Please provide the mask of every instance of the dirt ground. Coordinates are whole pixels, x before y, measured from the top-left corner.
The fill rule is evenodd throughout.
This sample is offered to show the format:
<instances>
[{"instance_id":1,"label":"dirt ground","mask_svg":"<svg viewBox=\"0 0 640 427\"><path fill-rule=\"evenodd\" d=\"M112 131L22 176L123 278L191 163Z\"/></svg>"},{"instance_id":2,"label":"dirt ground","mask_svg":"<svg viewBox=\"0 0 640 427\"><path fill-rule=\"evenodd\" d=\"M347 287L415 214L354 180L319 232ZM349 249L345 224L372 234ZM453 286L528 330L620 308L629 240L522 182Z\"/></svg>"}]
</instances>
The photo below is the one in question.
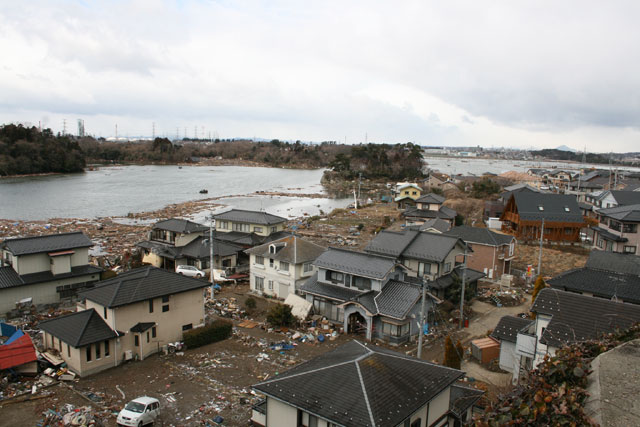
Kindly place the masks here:
<instances>
[{"instance_id":1,"label":"dirt ground","mask_svg":"<svg viewBox=\"0 0 640 427\"><path fill-rule=\"evenodd\" d=\"M184 351L184 355L168 355L156 354L142 361L134 361L70 383L75 390L81 393L93 393L101 398L101 402L90 402L64 385L57 385L45 390L50 396L27 402L0 405L0 427L20 425L35 425L47 409L59 410L64 404L71 404L77 407L88 405L111 414L106 421L106 426L115 426L116 414L129 400L142 395L148 395L159 399L162 406L161 426L190 426L203 425L203 420L222 415L225 426L246 426L251 414L251 404L257 402L257 397L251 393L250 386L311 358L336 347L355 337L343 335L323 343L298 343L294 349L286 351L270 350L269 345L289 340L286 334L274 332L269 332L258 327L251 329L237 327L239 321L233 320L235 326L233 336L227 340L198 348ZM224 287L218 298L236 298L241 305L246 297L247 285L235 287ZM256 298L257 303L253 318L258 321L262 320L264 313L274 301ZM118 388L125 394L124 399Z\"/></svg>"},{"instance_id":2,"label":"dirt ground","mask_svg":"<svg viewBox=\"0 0 640 427\"><path fill-rule=\"evenodd\" d=\"M550 278L568 270L584 267L589 255L589 251L581 247L568 246L552 246L544 245L542 253L542 267L541 272L544 278ZM528 245L519 243L516 247L515 255L512 266L517 269L525 271L528 265L532 265L537 272L539 252L539 246L535 245Z\"/></svg>"}]
</instances>

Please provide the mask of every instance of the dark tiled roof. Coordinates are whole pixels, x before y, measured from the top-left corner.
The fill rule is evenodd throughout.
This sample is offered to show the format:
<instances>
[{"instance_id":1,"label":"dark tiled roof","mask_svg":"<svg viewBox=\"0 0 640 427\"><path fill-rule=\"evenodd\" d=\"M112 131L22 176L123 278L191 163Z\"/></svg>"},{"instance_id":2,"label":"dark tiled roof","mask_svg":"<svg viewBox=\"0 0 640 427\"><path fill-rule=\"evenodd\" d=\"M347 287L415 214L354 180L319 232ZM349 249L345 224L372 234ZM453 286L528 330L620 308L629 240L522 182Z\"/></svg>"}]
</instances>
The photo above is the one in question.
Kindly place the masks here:
<instances>
[{"instance_id":1,"label":"dark tiled roof","mask_svg":"<svg viewBox=\"0 0 640 427\"><path fill-rule=\"evenodd\" d=\"M613 233L608 230L598 226L595 226L591 227L593 230L598 232L600 237L605 238L603 239L619 242L627 242L628 240L627 238Z\"/></svg>"},{"instance_id":2,"label":"dark tiled roof","mask_svg":"<svg viewBox=\"0 0 640 427\"><path fill-rule=\"evenodd\" d=\"M210 255L210 246L208 237L198 237L184 247L176 248L177 252L177 257L186 257L198 259L209 259ZM232 244L214 239L213 246L214 257L229 256L239 253L244 249L242 245Z\"/></svg>"},{"instance_id":3,"label":"dark tiled roof","mask_svg":"<svg viewBox=\"0 0 640 427\"><path fill-rule=\"evenodd\" d=\"M14 256L47 252L51 252L79 248L90 247L94 245L91 240L81 232L72 232L70 233L64 233L20 238L8 239L4 241L0 244L0 248L5 248L11 252Z\"/></svg>"},{"instance_id":4,"label":"dark tiled roof","mask_svg":"<svg viewBox=\"0 0 640 427\"><path fill-rule=\"evenodd\" d=\"M568 195L545 193L522 192L513 194L519 215L522 220L533 221L540 221L544 218L548 222L558 222L583 223L584 220L578 205L576 197L572 195ZM539 210L541 206L544 210Z\"/></svg>"},{"instance_id":5,"label":"dark tiled roof","mask_svg":"<svg viewBox=\"0 0 640 427\"><path fill-rule=\"evenodd\" d=\"M511 316L503 316L494 329L491 335L494 339L515 343L517 340L517 336L518 332L530 325L534 320Z\"/></svg>"},{"instance_id":6,"label":"dark tiled roof","mask_svg":"<svg viewBox=\"0 0 640 427\"><path fill-rule=\"evenodd\" d=\"M373 291L369 291L355 298L355 300L363 306L370 313L374 315L378 313L378 309L376 305L375 299L379 294L381 292Z\"/></svg>"},{"instance_id":7,"label":"dark tiled roof","mask_svg":"<svg viewBox=\"0 0 640 427\"><path fill-rule=\"evenodd\" d=\"M165 243L158 242L154 241L143 241L136 244L136 246L152 251L155 254L162 257L173 259L179 258L179 249L172 245Z\"/></svg>"},{"instance_id":8,"label":"dark tiled roof","mask_svg":"<svg viewBox=\"0 0 640 427\"><path fill-rule=\"evenodd\" d=\"M0 289L5 288L9 288L23 285L24 284L20 277L11 266L6 266L4 267L0 267Z\"/></svg>"},{"instance_id":9,"label":"dark tiled roof","mask_svg":"<svg viewBox=\"0 0 640 427\"><path fill-rule=\"evenodd\" d=\"M595 339L604 333L609 333L619 329L626 329L640 320L640 305L610 301L606 299L581 295L576 293L562 291L550 288L544 288L538 295L530 311L540 314L553 316L541 338L541 342L558 347L572 342Z\"/></svg>"},{"instance_id":10,"label":"dark tiled roof","mask_svg":"<svg viewBox=\"0 0 640 427\"><path fill-rule=\"evenodd\" d=\"M232 209L232 210L219 214L213 215L214 219L219 220L225 220L245 223L269 225L282 223L287 221L287 219L282 217L259 211L253 211L237 209Z\"/></svg>"},{"instance_id":11,"label":"dark tiled roof","mask_svg":"<svg viewBox=\"0 0 640 427\"><path fill-rule=\"evenodd\" d=\"M237 231L226 232L214 231L214 239L224 241L230 243L242 245L246 247L251 247L277 240L293 234L287 231L281 231L272 233L268 236L261 236L255 233L235 232Z\"/></svg>"},{"instance_id":12,"label":"dark tiled roof","mask_svg":"<svg viewBox=\"0 0 640 427\"><path fill-rule=\"evenodd\" d=\"M610 208L598 209L597 212L608 217L623 221L640 222L640 204L621 206Z\"/></svg>"},{"instance_id":13,"label":"dark tiled roof","mask_svg":"<svg viewBox=\"0 0 640 427\"><path fill-rule=\"evenodd\" d=\"M153 229L157 229L170 231L183 234L199 233L207 230L210 228L208 226L183 219L172 218L166 220L160 221L153 225Z\"/></svg>"},{"instance_id":14,"label":"dark tiled roof","mask_svg":"<svg viewBox=\"0 0 640 427\"><path fill-rule=\"evenodd\" d=\"M464 375L462 371L437 365L374 346L352 341L334 350L293 368L272 379L252 386L255 390L321 417L339 425L364 427L369 426L396 426Z\"/></svg>"},{"instance_id":15,"label":"dark tiled roof","mask_svg":"<svg viewBox=\"0 0 640 427\"><path fill-rule=\"evenodd\" d=\"M244 251L248 254L258 255L295 264L304 263L313 261L324 252L326 248L292 235ZM276 245L276 254L269 253L271 245Z\"/></svg>"},{"instance_id":16,"label":"dark tiled roof","mask_svg":"<svg viewBox=\"0 0 640 427\"><path fill-rule=\"evenodd\" d=\"M117 337L116 332L112 330L94 309L90 309L48 320L39 323L39 328L74 347L79 347Z\"/></svg>"},{"instance_id":17,"label":"dark tiled roof","mask_svg":"<svg viewBox=\"0 0 640 427\"><path fill-rule=\"evenodd\" d=\"M632 274L640 276L640 256L629 254L623 254L606 251L596 250L592 250L586 263L586 267L590 268L627 274Z\"/></svg>"},{"instance_id":18,"label":"dark tiled roof","mask_svg":"<svg viewBox=\"0 0 640 427\"><path fill-rule=\"evenodd\" d=\"M498 233L486 228L473 227L464 225L455 227L444 234L458 237L468 243L475 243L492 246L508 245L515 240L514 236Z\"/></svg>"},{"instance_id":19,"label":"dark tiled roof","mask_svg":"<svg viewBox=\"0 0 640 427\"><path fill-rule=\"evenodd\" d=\"M396 266L396 261L392 258L366 253L331 247L323 253L312 263L318 267L348 273L370 278L378 279L382 279Z\"/></svg>"},{"instance_id":20,"label":"dark tiled roof","mask_svg":"<svg viewBox=\"0 0 640 427\"><path fill-rule=\"evenodd\" d=\"M449 410L458 418L461 418L465 411L466 411L485 393L481 390L469 387L465 387L458 384L451 385Z\"/></svg>"},{"instance_id":21,"label":"dark tiled roof","mask_svg":"<svg viewBox=\"0 0 640 427\"><path fill-rule=\"evenodd\" d=\"M442 205L438 211L423 209L419 209L414 207L410 207L405 210L402 214L405 218L438 218L450 220L454 219L457 214L455 210Z\"/></svg>"},{"instance_id":22,"label":"dark tiled roof","mask_svg":"<svg viewBox=\"0 0 640 427\"><path fill-rule=\"evenodd\" d=\"M615 296L623 301L636 304L640 304L640 276L613 272L588 268L581 268L568 271L560 274L547 282L552 288L568 291L593 294L595 296L611 299Z\"/></svg>"},{"instance_id":23,"label":"dark tiled roof","mask_svg":"<svg viewBox=\"0 0 640 427\"><path fill-rule=\"evenodd\" d=\"M435 204L442 204L446 200L445 197L434 193L428 193L416 199L416 202L422 203Z\"/></svg>"},{"instance_id":24,"label":"dark tiled roof","mask_svg":"<svg viewBox=\"0 0 640 427\"><path fill-rule=\"evenodd\" d=\"M155 326L155 322L140 322L130 328L130 332L139 333L145 332L146 331L150 329L154 326Z\"/></svg>"},{"instance_id":25,"label":"dark tiled roof","mask_svg":"<svg viewBox=\"0 0 640 427\"><path fill-rule=\"evenodd\" d=\"M404 319L408 313L415 305L421 297L421 288L417 285L393 280L389 280L385 285L382 290L375 298L375 302L378 314L399 319Z\"/></svg>"},{"instance_id":26,"label":"dark tiled roof","mask_svg":"<svg viewBox=\"0 0 640 427\"><path fill-rule=\"evenodd\" d=\"M308 293L333 299L343 302L355 299L356 298L364 292L362 292L351 288L347 288L343 286L322 283L317 281L318 272L316 272L301 286L300 290L304 293Z\"/></svg>"},{"instance_id":27,"label":"dark tiled roof","mask_svg":"<svg viewBox=\"0 0 640 427\"><path fill-rule=\"evenodd\" d=\"M99 282L93 289L80 293L80 296L110 308L129 304L150 299L179 293L201 288L208 286L208 283L197 279L191 278L169 271L149 266L136 269L119 275L113 278Z\"/></svg>"},{"instance_id":28,"label":"dark tiled roof","mask_svg":"<svg viewBox=\"0 0 640 427\"><path fill-rule=\"evenodd\" d=\"M405 249L420 232L413 230L408 230L403 232L389 231L383 231L377 234L369 243L366 247L364 251L371 253L388 256L399 257Z\"/></svg>"},{"instance_id":29,"label":"dark tiled roof","mask_svg":"<svg viewBox=\"0 0 640 427\"><path fill-rule=\"evenodd\" d=\"M446 289L454 283L454 276L460 279L462 278L462 266L458 266L450 273L428 282L428 286L432 288L439 289ZM465 276L465 283L471 283L485 277L485 273L469 268L468 267Z\"/></svg>"},{"instance_id":30,"label":"dark tiled roof","mask_svg":"<svg viewBox=\"0 0 640 427\"><path fill-rule=\"evenodd\" d=\"M456 236L450 236L438 233L420 232L411 242L402 253L403 258L417 259L431 261L442 262L446 257L455 247L458 242L465 243Z\"/></svg>"},{"instance_id":31,"label":"dark tiled roof","mask_svg":"<svg viewBox=\"0 0 640 427\"><path fill-rule=\"evenodd\" d=\"M0 268L0 288L6 288L46 282L101 273L104 269L88 264L86 265L72 267L70 272L54 275L50 270L18 276L11 267L6 267ZM7 270L6 269L13 271L13 274Z\"/></svg>"},{"instance_id":32,"label":"dark tiled roof","mask_svg":"<svg viewBox=\"0 0 640 427\"><path fill-rule=\"evenodd\" d=\"M619 206L636 205L640 205L640 192L636 191L611 190L610 193L616 201Z\"/></svg>"}]
</instances>

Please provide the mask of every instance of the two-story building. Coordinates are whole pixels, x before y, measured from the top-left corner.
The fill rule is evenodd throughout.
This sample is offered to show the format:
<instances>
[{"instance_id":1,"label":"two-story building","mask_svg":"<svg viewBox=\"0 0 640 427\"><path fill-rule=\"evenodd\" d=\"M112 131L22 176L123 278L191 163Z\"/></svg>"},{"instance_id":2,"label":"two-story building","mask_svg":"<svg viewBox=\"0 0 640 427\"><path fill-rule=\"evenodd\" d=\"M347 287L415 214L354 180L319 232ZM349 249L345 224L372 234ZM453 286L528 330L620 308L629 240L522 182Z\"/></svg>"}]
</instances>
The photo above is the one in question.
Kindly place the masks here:
<instances>
[{"instance_id":1,"label":"two-story building","mask_svg":"<svg viewBox=\"0 0 640 427\"><path fill-rule=\"evenodd\" d=\"M257 294L273 296L282 299L286 299L288 295L296 293L302 285L315 271L313 261L327 249L295 236L289 236L244 251L250 256L250 289Z\"/></svg>"},{"instance_id":2,"label":"two-story building","mask_svg":"<svg viewBox=\"0 0 640 427\"><path fill-rule=\"evenodd\" d=\"M428 176L423 181L423 186L427 189L438 189L443 190L446 184L450 181L448 176L444 174L437 172L433 171L429 171Z\"/></svg>"},{"instance_id":3,"label":"two-story building","mask_svg":"<svg viewBox=\"0 0 640 427\"><path fill-rule=\"evenodd\" d=\"M57 234L7 239L0 244L0 315L14 309L16 302L29 298L33 304L49 304L59 302L61 298L73 297L80 289L90 286L100 279L101 268L89 264L89 248L94 245L91 240L81 232Z\"/></svg>"},{"instance_id":4,"label":"two-story building","mask_svg":"<svg viewBox=\"0 0 640 427\"><path fill-rule=\"evenodd\" d=\"M599 224L591 227L593 234L593 248L613 252L640 255L640 234L638 228L640 221L640 204L598 209L596 212Z\"/></svg>"},{"instance_id":5,"label":"two-story building","mask_svg":"<svg viewBox=\"0 0 640 427\"><path fill-rule=\"evenodd\" d=\"M445 299L451 286L461 278L465 251L469 260L474 251L459 237L438 233L422 232L414 230L406 230L401 232L389 231L382 231L364 248L367 253L393 257L396 261L407 268L406 275L418 278L423 278L427 281L429 288L438 299ZM475 295L477 288L477 281L485 275L468 266L465 277L466 286L471 292L468 296Z\"/></svg>"},{"instance_id":6,"label":"two-story building","mask_svg":"<svg viewBox=\"0 0 640 427\"><path fill-rule=\"evenodd\" d=\"M515 378L519 378L521 373L534 368L543 361L545 355L554 356L557 350L565 345L599 338L602 334L611 333L617 330L624 330L640 321L640 305L613 301L550 288L546 288L540 291L531 309L536 315L535 320L527 327L518 332L516 343L516 355L521 359L517 364L519 371L514 373Z\"/></svg>"},{"instance_id":7,"label":"two-story building","mask_svg":"<svg viewBox=\"0 0 640 427\"><path fill-rule=\"evenodd\" d=\"M142 359L161 350L170 343L182 340L182 333L205 323L204 300L204 289L209 283L153 267L147 266L130 271L100 282L94 288L79 294L85 301L78 308L78 312L42 322L38 325L44 333L43 347L56 349L71 370L82 376L89 375L120 364L125 360Z\"/></svg>"},{"instance_id":8,"label":"two-story building","mask_svg":"<svg viewBox=\"0 0 640 427\"><path fill-rule=\"evenodd\" d=\"M241 233L253 233L264 238L285 230L287 219L262 211L253 211L237 209L232 209L225 212L213 215L216 222L216 230L222 233L238 232Z\"/></svg>"},{"instance_id":9,"label":"two-story building","mask_svg":"<svg viewBox=\"0 0 640 427\"><path fill-rule=\"evenodd\" d=\"M503 274L511 274L511 263L515 252L516 240L514 236L495 232L487 228L483 228L467 226L457 226L443 234L460 238L474 251L468 254L467 263L468 267L478 271L482 271L490 279L499 280ZM458 257L458 262L463 262L463 257Z\"/></svg>"},{"instance_id":10,"label":"two-story building","mask_svg":"<svg viewBox=\"0 0 640 427\"><path fill-rule=\"evenodd\" d=\"M542 233L544 240L555 242L581 242L580 233L582 228L587 226L575 196L571 195L527 192L512 193L501 217L503 231L514 234L517 238L527 241L539 240ZM541 232L544 221L544 232Z\"/></svg>"},{"instance_id":11,"label":"two-story building","mask_svg":"<svg viewBox=\"0 0 640 427\"><path fill-rule=\"evenodd\" d=\"M312 263L318 269L314 274L300 289L302 295L313 304L313 311L336 324L342 324L345 333L361 333L369 340L377 338L396 344L405 342L418 334L419 330L421 291L420 285L404 281L407 268L396 262L395 258L331 247ZM431 313L438 300L429 293L425 303L426 313Z\"/></svg>"},{"instance_id":12,"label":"two-story building","mask_svg":"<svg viewBox=\"0 0 640 427\"><path fill-rule=\"evenodd\" d=\"M421 225L428 221L435 219L439 219L448 223L450 228L454 225L457 212L450 208L443 205L445 199L444 197L434 193L430 193L420 197L416 201L415 206L408 207L402 214L406 222L406 226L410 226Z\"/></svg>"},{"instance_id":13,"label":"two-story building","mask_svg":"<svg viewBox=\"0 0 640 427\"><path fill-rule=\"evenodd\" d=\"M421 197L422 190L417 184L413 183L398 183L396 186L396 196L394 200L397 204L399 209L404 209L410 206L415 206L417 199Z\"/></svg>"},{"instance_id":14,"label":"two-story building","mask_svg":"<svg viewBox=\"0 0 640 427\"><path fill-rule=\"evenodd\" d=\"M483 392L457 382L465 375L462 371L438 365L379 347L353 341L251 387L266 398L252 407L252 426L271 427L291 427L306 426L329 427L335 426L356 427L416 427L461 425L471 421L473 407Z\"/></svg>"},{"instance_id":15,"label":"two-story building","mask_svg":"<svg viewBox=\"0 0 640 427\"><path fill-rule=\"evenodd\" d=\"M500 368L512 374L512 381L516 384L520 370L521 357L516 352L516 348L518 333L526 330L534 321L529 318L523 318L508 315L502 317L492 332L489 336L500 343L500 347L499 364Z\"/></svg>"}]
</instances>

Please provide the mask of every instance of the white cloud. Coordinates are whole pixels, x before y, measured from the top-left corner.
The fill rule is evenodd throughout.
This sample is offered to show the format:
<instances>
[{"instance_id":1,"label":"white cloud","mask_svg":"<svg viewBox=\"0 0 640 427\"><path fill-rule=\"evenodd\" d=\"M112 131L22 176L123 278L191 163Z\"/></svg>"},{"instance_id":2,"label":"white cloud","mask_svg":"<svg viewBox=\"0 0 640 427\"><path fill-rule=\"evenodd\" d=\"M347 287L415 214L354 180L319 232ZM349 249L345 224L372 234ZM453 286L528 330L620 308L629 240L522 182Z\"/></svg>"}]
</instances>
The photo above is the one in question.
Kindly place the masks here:
<instances>
[{"instance_id":1,"label":"white cloud","mask_svg":"<svg viewBox=\"0 0 640 427\"><path fill-rule=\"evenodd\" d=\"M365 140L395 142L414 141L425 144L532 146L553 147L561 144L597 151L637 150L640 106L640 61L636 52L640 36L635 20L640 4L633 2L493 2L352 2L154 1L42 1L8 2L0 6L0 94L0 122L27 121L34 123L46 117L54 131L62 130L62 119L85 118L87 131L104 136L113 134L116 122L123 135L151 134L151 123L156 122L156 133L176 136L176 127L192 136L194 125L224 137L236 136L357 142Z\"/></svg>"}]
</instances>

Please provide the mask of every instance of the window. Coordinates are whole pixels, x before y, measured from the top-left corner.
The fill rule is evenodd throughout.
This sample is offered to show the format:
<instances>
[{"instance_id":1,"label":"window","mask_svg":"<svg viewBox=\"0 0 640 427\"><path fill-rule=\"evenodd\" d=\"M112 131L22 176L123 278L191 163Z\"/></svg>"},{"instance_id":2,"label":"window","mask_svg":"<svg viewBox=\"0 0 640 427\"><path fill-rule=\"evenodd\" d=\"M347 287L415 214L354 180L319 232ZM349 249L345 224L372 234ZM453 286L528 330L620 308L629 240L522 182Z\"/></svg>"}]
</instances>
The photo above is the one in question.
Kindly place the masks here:
<instances>
[{"instance_id":1,"label":"window","mask_svg":"<svg viewBox=\"0 0 640 427\"><path fill-rule=\"evenodd\" d=\"M169 305L163 305L162 308L162 312L168 312L170 310Z\"/></svg>"},{"instance_id":2,"label":"window","mask_svg":"<svg viewBox=\"0 0 640 427\"><path fill-rule=\"evenodd\" d=\"M327 271L326 274L326 279L332 282L337 283L343 283L344 281L344 277L343 273L341 273L333 271Z\"/></svg>"},{"instance_id":3,"label":"window","mask_svg":"<svg viewBox=\"0 0 640 427\"><path fill-rule=\"evenodd\" d=\"M308 263L304 263L303 266L303 272L309 272L313 271L313 266L310 262Z\"/></svg>"},{"instance_id":4,"label":"window","mask_svg":"<svg viewBox=\"0 0 640 427\"><path fill-rule=\"evenodd\" d=\"M109 340L105 340L104 343L104 353L105 357L108 357L110 354L110 349Z\"/></svg>"},{"instance_id":5,"label":"window","mask_svg":"<svg viewBox=\"0 0 640 427\"><path fill-rule=\"evenodd\" d=\"M271 226L271 233L273 233L277 231L277 226L273 226L272 228Z\"/></svg>"},{"instance_id":6,"label":"window","mask_svg":"<svg viewBox=\"0 0 640 427\"><path fill-rule=\"evenodd\" d=\"M354 277L353 284L355 287L361 290L371 290L371 280L367 278L358 277Z\"/></svg>"},{"instance_id":7,"label":"window","mask_svg":"<svg viewBox=\"0 0 640 427\"><path fill-rule=\"evenodd\" d=\"M134 344L137 348L139 345L139 336L140 335L136 334L134 336Z\"/></svg>"},{"instance_id":8,"label":"window","mask_svg":"<svg viewBox=\"0 0 640 427\"><path fill-rule=\"evenodd\" d=\"M539 211L544 211L544 207L541 205L538 206Z\"/></svg>"},{"instance_id":9,"label":"window","mask_svg":"<svg viewBox=\"0 0 640 427\"><path fill-rule=\"evenodd\" d=\"M270 280L268 282L268 288L269 290L273 290L273 282L274 281Z\"/></svg>"},{"instance_id":10,"label":"window","mask_svg":"<svg viewBox=\"0 0 640 427\"><path fill-rule=\"evenodd\" d=\"M101 357L101 347L98 342L97 344L96 342L95 349L96 360L99 360Z\"/></svg>"},{"instance_id":11,"label":"window","mask_svg":"<svg viewBox=\"0 0 640 427\"><path fill-rule=\"evenodd\" d=\"M103 318L106 320L108 315L107 314L108 312L107 307L103 307L103 314L104 314Z\"/></svg>"},{"instance_id":12,"label":"window","mask_svg":"<svg viewBox=\"0 0 640 427\"><path fill-rule=\"evenodd\" d=\"M274 261L273 259L269 259L269 264L271 268L274 268Z\"/></svg>"},{"instance_id":13,"label":"window","mask_svg":"<svg viewBox=\"0 0 640 427\"><path fill-rule=\"evenodd\" d=\"M148 330L146 333L146 342L149 343L150 341L150 334Z\"/></svg>"},{"instance_id":14,"label":"window","mask_svg":"<svg viewBox=\"0 0 640 427\"><path fill-rule=\"evenodd\" d=\"M233 225L233 229L234 231L247 232L247 233L251 231L250 229L250 225L248 224L238 223L234 223Z\"/></svg>"},{"instance_id":15,"label":"window","mask_svg":"<svg viewBox=\"0 0 640 427\"><path fill-rule=\"evenodd\" d=\"M284 271L288 272L289 270L289 263L287 262L280 261L279 265L279 269L282 271Z\"/></svg>"},{"instance_id":16,"label":"window","mask_svg":"<svg viewBox=\"0 0 640 427\"><path fill-rule=\"evenodd\" d=\"M610 220L609 223L609 228L616 231L621 231L622 227L621 228L621 223L613 220Z\"/></svg>"},{"instance_id":17,"label":"window","mask_svg":"<svg viewBox=\"0 0 640 427\"><path fill-rule=\"evenodd\" d=\"M635 254L636 252L636 246L626 246L625 244L624 249L624 253Z\"/></svg>"},{"instance_id":18,"label":"window","mask_svg":"<svg viewBox=\"0 0 640 427\"><path fill-rule=\"evenodd\" d=\"M169 301L169 296L163 296L162 299L162 303L168 303Z\"/></svg>"},{"instance_id":19,"label":"window","mask_svg":"<svg viewBox=\"0 0 640 427\"><path fill-rule=\"evenodd\" d=\"M182 331L186 331L192 329L193 327L193 326L190 322L190 324L183 325L182 327Z\"/></svg>"},{"instance_id":20,"label":"window","mask_svg":"<svg viewBox=\"0 0 640 427\"><path fill-rule=\"evenodd\" d=\"M623 224L623 232L626 233L636 233L637 231L637 224Z\"/></svg>"},{"instance_id":21,"label":"window","mask_svg":"<svg viewBox=\"0 0 640 427\"><path fill-rule=\"evenodd\" d=\"M512 256L514 254L514 250L515 244L512 242L509 246L509 256Z\"/></svg>"},{"instance_id":22,"label":"window","mask_svg":"<svg viewBox=\"0 0 640 427\"><path fill-rule=\"evenodd\" d=\"M446 273L450 272L451 268L451 263L449 262L447 263L445 263L444 268L444 272Z\"/></svg>"},{"instance_id":23,"label":"window","mask_svg":"<svg viewBox=\"0 0 640 427\"><path fill-rule=\"evenodd\" d=\"M416 419L414 422L411 423L411 427L421 427L421 418Z\"/></svg>"},{"instance_id":24,"label":"window","mask_svg":"<svg viewBox=\"0 0 640 427\"><path fill-rule=\"evenodd\" d=\"M565 227L564 230L564 234L567 235L571 235L573 233L573 229L571 228Z\"/></svg>"},{"instance_id":25,"label":"window","mask_svg":"<svg viewBox=\"0 0 640 427\"><path fill-rule=\"evenodd\" d=\"M91 345L88 345L86 348L86 358L87 362L90 362L92 359Z\"/></svg>"},{"instance_id":26,"label":"window","mask_svg":"<svg viewBox=\"0 0 640 427\"><path fill-rule=\"evenodd\" d=\"M263 232L263 228L261 227L254 227L254 230L252 230L256 233L261 233Z\"/></svg>"},{"instance_id":27,"label":"window","mask_svg":"<svg viewBox=\"0 0 640 427\"><path fill-rule=\"evenodd\" d=\"M169 304L168 306L170 296L163 296L162 299L163 306L162 307L162 312L168 312L169 310Z\"/></svg>"},{"instance_id":28,"label":"window","mask_svg":"<svg viewBox=\"0 0 640 427\"><path fill-rule=\"evenodd\" d=\"M70 357L71 357L70 346L71 345L67 344L67 356Z\"/></svg>"},{"instance_id":29,"label":"window","mask_svg":"<svg viewBox=\"0 0 640 427\"><path fill-rule=\"evenodd\" d=\"M260 290L261 292L264 288L264 278L255 276L255 290Z\"/></svg>"},{"instance_id":30,"label":"window","mask_svg":"<svg viewBox=\"0 0 640 427\"><path fill-rule=\"evenodd\" d=\"M429 263L425 263L419 262L418 265L418 276L422 276L426 274L430 274L431 272L431 264Z\"/></svg>"},{"instance_id":31,"label":"window","mask_svg":"<svg viewBox=\"0 0 640 427\"><path fill-rule=\"evenodd\" d=\"M54 339L55 339L53 335L51 337L51 347L54 348L55 348L55 343Z\"/></svg>"},{"instance_id":32,"label":"window","mask_svg":"<svg viewBox=\"0 0 640 427\"><path fill-rule=\"evenodd\" d=\"M149 299L149 313L153 313L154 309L154 306L153 299Z\"/></svg>"},{"instance_id":33,"label":"window","mask_svg":"<svg viewBox=\"0 0 640 427\"><path fill-rule=\"evenodd\" d=\"M412 191L412 195L417 195L417 192L416 191Z\"/></svg>"},{"instance_id":34,"label":"window","mask_svg":"<svg viewBox=\"0 0 640 427\"><path fill-rule=\"evenodd\" d=\"M567 212L570 212L570 208L568 206L564 206L564 210Z\"/></svg>"},{"instance_id":35,"label":"window","mask_svg":"<svg viewBox=\"0 0 640 427\"><path fill-rule=\"evenodd\" d=\"M409 325L408 323L401 325L399 325L383 322L383 334L394 337L401 337L407 335L409 332Z\"/></svg>"},{"instance_id":36,"label":"window","mask_svg":"<svg viewBox=\"0 0 640 427\"><path fill-rule=\"evenodd\" d=\"M255 259L255 264L260 265L264 265L264 257L262 256L256 256Z\"/></svg>"},{"instance_id":37,"label":"window","mask_svg":"<svg viewBox=\"0 0 640 427\"><path fill-rule=\"evenodd\" d=\"M157 331L155 326L153 327L152 328L152 338L156 338L157 334Z\"/></svg>"},{"instance_id":38,"label":"window","mask_svg":"<svg viewBox=\"0 0 640 427\"><path fill-rule=\"evenodd\" d=\"M229 228L229 224L228 221L217 221L216 224L216 228L223 229L227 229Z\"/></svg>"}]
</instances>

